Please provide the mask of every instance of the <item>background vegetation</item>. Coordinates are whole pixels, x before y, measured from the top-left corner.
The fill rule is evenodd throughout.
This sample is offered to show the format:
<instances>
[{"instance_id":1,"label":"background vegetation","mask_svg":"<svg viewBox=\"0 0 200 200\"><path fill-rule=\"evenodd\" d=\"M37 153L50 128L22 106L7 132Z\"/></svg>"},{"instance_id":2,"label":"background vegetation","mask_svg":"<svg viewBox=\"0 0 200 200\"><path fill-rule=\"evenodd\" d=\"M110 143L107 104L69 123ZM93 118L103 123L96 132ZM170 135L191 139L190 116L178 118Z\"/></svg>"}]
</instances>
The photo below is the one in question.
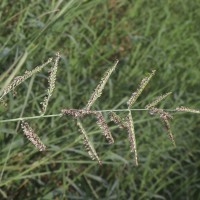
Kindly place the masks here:
<instances>
[{"instance_id":1,"label":"background vegetation","mask_svg":"<svg viewBox=\"0 0 200 200\"><path fill-rule=\"evenodd\" d=\"M12 74L19 75L41 64L56 52L60 51L62 57L59 65L56 89L47 110L47 114L58 114L62 108L81 108L86 104L89 97L105 70L113 64L117 57L120 61L118 67L107 84L103 94L93 108L98 109L115 109L126 108L126 101L144 76L153 69L157 70L156 74L135 105L135 108L142 108L156 96L170 91L174 92L161 107L173 109L177 106L183 105L195 108L200 108L200 72L199 68L200 54L200 2L196 0L153 0L149 1L141 0L82 0L54 1L24 0L14 1L2 0L0 6L0 82L1 88ZM29 121L48 148L46 152L39 152L24 136L17 122L0 123L0 199L168 199L200 199L200 140L199 136L200 118L197 114L183 114L175 115L172 124L172 128L178 148L173 147L166 134L159 120L151 117L146 111L134 111L134 115L139 162L139 167L134 167L126 131L117 129L113 122L109 124L116 142L112 145L108 145L99 130L94 121L89 118L84 120L84 126L93 142L99 156L103 161L103 166L99 167L98 162L91 161L83 146L80 134L71 117L58 117L37 119ZM16 98L11 95L7 96L8 108L0 107L1 115L0 120L37 115L47 84L48 69L46 68L43 72L26 81L18 88Z\"/></svg>"}]
</instances>

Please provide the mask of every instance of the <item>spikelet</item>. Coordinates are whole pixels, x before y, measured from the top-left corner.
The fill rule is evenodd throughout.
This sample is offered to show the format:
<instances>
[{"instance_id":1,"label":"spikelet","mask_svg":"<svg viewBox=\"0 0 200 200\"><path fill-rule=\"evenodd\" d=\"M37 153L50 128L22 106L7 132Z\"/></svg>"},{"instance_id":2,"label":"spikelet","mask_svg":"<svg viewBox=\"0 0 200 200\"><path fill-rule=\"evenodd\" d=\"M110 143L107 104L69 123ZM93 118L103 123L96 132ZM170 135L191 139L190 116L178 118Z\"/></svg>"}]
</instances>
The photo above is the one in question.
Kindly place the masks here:
<instances>
[{"instance_id":1,"label":"spikelet","mask_svg":"<svg viewBox=\"0 0 200 200\"><path fill-rule=\"evenodd\" d=\"M80 118L85 116L86 115L95 113L93 111L82 109L63 109L61 110L62 116L65 115L70 115L74 117L75 118Z\"/></svg>"},{"instance_id":2,"label":"spikelet","mask_svg":"<svg viewBox=\"0 0 200 200\"><path fill-rule=\"evenodd\" d=\"M14 78L10 84L5 88L3 90L1 93L0 100L7 94L11 91L12 91L23 82L27 79L31 77L33 75L39 72L47 65L52 62L52 58L49 58L47 62L46 62L40 66L38 66L31 71L25 71L25 72L22 76L18 76Z\"/></svg>"},{"instance_id":3,"label":"spikelet","mask_svg":"<svg viewBox=\"0 0 200 200\"><path fill-rule=\"evenodd\" d=\"M164 126L166 129L167 130L169 139L171 140L174 146L176 146L174 138L170 127L169 120L173 118L172 115L171 115L167 112L162 109L157 109L159 108L152 107L150 110L150 114L159 114L161 121L163 122Z\"/></svg>"},{"instance_id":4,"label":"spikelet","mask_svg":"<svg viewBox=\"0 0 200 200\"><path fill-rule=\"evenodd\" d=\"M50 74L48 80L49 85L47 90L47 94L44 98L43 102L39 103L42 105L41 113L44 114L45 114L48 104L49 101L51 96L52 96L53 92L55 88L56 77L58 66L58 64L60 57L59 51L56 55L56 56L53 67L50 70Z\"/></svg>"},{"instance_id":5,"label":"spikelet","mask_svg":"<svg viewBox=\"0 0 200 200\"><path fill-rule=\"evenodd\" d=\"M33 145L36 145L34 146L40 150L38 151L43 151L47 148L46 147L42 142L35 132L34 131L29 125L27 122L23 121L21 122L21 126L22 128L24 133L29 141L33 143Z\"/></svg>"},{"instance_id":6,"label":"spikelet","mask_svg":"<svg viewBox=\"0 0 200 200\"><path fill-rule=\"evenodd\" d=\"M112 112L109 113L110 119L112 121L120 127L118 128L126 128L126 124L125 123L116 113Z\"/></svg>"},{"instance_id":7,"label":"spikelet","mask_svg":"<svg viewBox=\"0 0 200 200\"><path fill-rule=\"evenodd\" d=\"M179 106L181 107L177 107L176 110L176 111L187 112L196 113L200 113L200 110L188 108L189 107Z\"/></svg>"},{"instance_id":8,"label":"spikelet","mask_svg":"<svg viewBox=\"0 0 200 200\"><path fill-rule=\"evenodd\" d=\"M114 65L115 66L113 66L105 72L104 76L101 78L100 83L99 83L90 97L87 104L85 108L86 110L90 110L91 107L97 99L98 98L100 97L105 86L105 85L107 82L110 76L115 69L119 61L117 60Z\"/></svg>"},{"instance_id":9,"label":"spikelet","mask_svg":"<svg viewBox=\"0 0 200 200\"><path fill-rule=\"evenodd\" d=\"M107 124L101 112L97 112L93 113L95 114L97 120L97 124L100 128L101 129L103 134L108 141L110 145L111 144L114 143L114 140Z\"/></svg>"},{"instance_id":10,"label":"spikelet","mask_svg":"<svg viewBox=\"0 0 200 200\"><path fill-rule=\"evenodd\" d=\"M129 108L131 108L131 107L135 102L138 98L149 82L155 73L155 70L152 70L151 74L148 74L150 75L142 79L141 84L140 82L139 88L135 91L137 92L132 93L132 95L128 101L127 103Z\"/></svg>"},{"instance_id":11,"label":"spikelet","mask_svg":"<svg viewBox=\"0 0 200 200\"><path fill-rule=\"evenodd\" d=\"M147 109L151 109L149 108L156 106L159 102L163 100L173 92L169 92L163 95L161 95L157 97L156 98L154 101L144 107Z\"/></svg>"},{"instance_id":12,"label":"spikelet","mask_svg":"<svg viewBox=\"0 0 200 200\"><path fill-rule=\"evenodd\" d=\"M101 164L102 166L102 162L99 158L95 150L91 144L85 130L80 122L78 120L77 125L79 127L79 131L82 133L83 137L83 141L85 148L87 151L92 160L97 160L100 166Z\"/></svg>"},{"instance_id":13,"label":"spikelet","mask_svg":"<svg viewBox=\"0 0 200 200\"><path fill-rule=\"evenodd\" d=\"M135 157L135 164L137 167L138 163L138 158L137 154L136 141L135 136L134 125L131 112L130 110L127 116L126 124L128 132L129 136L128 134L128 140L129 138L131 152L133 152Z\"/></svg>"}]
</instances>

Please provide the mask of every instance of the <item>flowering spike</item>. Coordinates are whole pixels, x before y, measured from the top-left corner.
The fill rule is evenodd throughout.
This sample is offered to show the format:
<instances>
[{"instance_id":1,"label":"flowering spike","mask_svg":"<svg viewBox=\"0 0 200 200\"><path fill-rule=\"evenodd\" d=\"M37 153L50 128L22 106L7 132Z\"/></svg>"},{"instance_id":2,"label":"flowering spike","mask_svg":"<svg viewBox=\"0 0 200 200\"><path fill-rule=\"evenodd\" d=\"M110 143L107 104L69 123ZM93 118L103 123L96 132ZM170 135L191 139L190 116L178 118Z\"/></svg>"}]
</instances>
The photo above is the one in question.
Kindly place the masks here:
<instances>
[{"instance_id":1,"label":"flowering spike","mask_svg":"<svg viewBox=\"0 0 200 200\"><path fill-rule=\"evenodd\" d=\"M135 91L137 92L132 93L132 95L128 101L127 103L129 108L131 108L131 106L135 103L138 98L149 82L155 73L155 70L152 70L151 74L148 74L150 75L142 79L141 84L140 82L139 88Z\"/></svg>"},{"instance_id":2,"label":"flowering spike","mask_svg":"<svg viewBox=\"0 0 200 200\"><path fill-rule=\"evenodd\" d=\"M163 95L161 95L157 97L156 98L154 101L144 107L147 109L151 109L150 108L155 106L161 101L171 94L173 92L169 92Z\"/></svg>"},{"instance_id":3,"label":"flowering spike","mask_svg":"<svg viewBox=\"0 0 200 200\"><path fill-rule=\"evenodd\" d=\"M42 107L41 113L44 114L45 114L48 104L49 101L51 96L52 96L53 92L55 88L56 76L57 74L58 64L60 57L59 51L56 55L56 56L53 67L50 69L50 73L48 81L49 85L48 89L47 90L47 94L44 98L43 102L39 103L43 106Z\"/></svg>"},{"instance_id":4,"label":"flowering spike","mask_svg":"<svg viewBox=\"0 0 200 200\"><path fill-rule=\"evenodd\" d=\"M100 97L105 86L105 85L107 82L110 76L115 69L119 61L117 60L114 65L115 66L113 66L105 72L105 73L101 79L99 83L90 97L87 104L85 108L86 110L90 110L90 108L94 103L97 99L98 98Z\"/></svg>"},{"instance_id":5,"label":"flowering spike","mask_svg":"<svg viewBox=\"0 0 200 200\"><path fill-rule=\"evenodd\" d=\"M85 130L80 122L78 120L77 125L79 127L79 131L82 133L83 137L83 141L85 148L87 151L92 160L97 160L100 166L101 164L102 166L102 162L99 158L95 150L91 144Z\"/></svg>"},{"instance_id":6,"label":"flowering spike","mask_svg":"<svg viewBox=\"0 0 200 200\"><path fill-rule=\"evenodd\" d=\"M36 145L34 146L40 150L38 151L44 151L46 148L46 146L45 146L37 135L27 122L23 121L21 122L21 126L22 128L24 133L29 141L33 143L33 145Z\"/></svg>"},{"instance_id":7,"label":"flowering spike","mask_svg":"<svg viewBox=\"0 0 200 200\"><path fill-rule=\"evenodd\" d=\"M188 108L189 107L179 106L181 107L177 107L176 110L176 111L187 112L196 113L200 113L200 110Z\"/></svg>"}]
</instances>

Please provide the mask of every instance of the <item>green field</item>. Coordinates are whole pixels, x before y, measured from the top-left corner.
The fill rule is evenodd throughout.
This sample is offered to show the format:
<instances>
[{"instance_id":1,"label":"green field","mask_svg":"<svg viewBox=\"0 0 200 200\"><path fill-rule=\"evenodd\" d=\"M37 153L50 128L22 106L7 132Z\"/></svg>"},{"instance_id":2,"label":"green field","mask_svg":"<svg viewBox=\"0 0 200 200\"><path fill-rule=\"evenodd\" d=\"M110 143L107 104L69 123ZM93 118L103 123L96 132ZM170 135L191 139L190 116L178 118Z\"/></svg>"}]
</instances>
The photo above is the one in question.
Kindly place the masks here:
<instances>
[{"instance_id":1,"label":"green field","mask_svg":"<svg viewBox=\"0 0 200 200\"><path fill-rule=\"evenodd\" d=\"M89 98L105 71L118 59L119 63L106 85L101 97L96 101L92 109L101 110L126 109L128 100L133 91L137 89L140 82L151 70L155 69L156 73L134 105L133 109L142 109L157 96L171 91L172 95L158 105L161 108L174 110L178 106L182 105L196 109L200 108L200 0L191 0L75 0L45 1L33 0L28 1L22 0L14 1L2 0L0 4L0 89L4 88L15 76L19 76L27 70L32 70L37 66L42 64L59 51L61 55L57 76L56 87L47 109L46 115L58 115L63 108L81 109L86 105ZM31 117L40 115L39 110L48 85L49 68L45 67L42 71L23 82L16 90L16 94L9 93L6 97L7 107L0 105L0 199L23 199L30 200L72 199L139 200L155 199L162 200L200 200L200 115L193 113L173 113L173 119L170 124L176 141L176 149L172 144L159 118L152 116L145 110L132 110L134 121L139 165L135 167L133 155L130 150L127 132L109 121L108 112L103 113L115 140L114 144L109 145L106 141L96 123L94 118L87 117L83 118L82 123L99 156L103 163L100 167L96 161L91 160L84 147L81 135L74 119L69 116L40 117L27 120L47 147L46 151L40 152L27 140L20 127L20 121L11 120L21 117ZM121 116L126 116L126 112L120 112Z\"/></svg>"}]
</instances>

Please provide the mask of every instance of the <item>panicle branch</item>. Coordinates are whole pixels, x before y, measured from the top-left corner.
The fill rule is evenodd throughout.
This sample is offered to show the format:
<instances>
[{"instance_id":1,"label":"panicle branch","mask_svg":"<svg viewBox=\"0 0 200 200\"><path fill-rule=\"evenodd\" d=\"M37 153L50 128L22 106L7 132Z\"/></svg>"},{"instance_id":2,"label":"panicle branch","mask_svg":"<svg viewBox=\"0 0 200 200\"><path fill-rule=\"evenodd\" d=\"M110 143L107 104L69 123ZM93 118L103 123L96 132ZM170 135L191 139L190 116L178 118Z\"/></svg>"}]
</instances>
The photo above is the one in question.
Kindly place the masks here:
<instances>
[{"instance_id":1,"label":"panicle branch","mask_svg":"<svg viewBox=\"0 0 200 200\"><path fill-rule=\"evenodd\" d=\"M156 71L155 70L151 70L153 71L149 74L150 75L142 79L141 84L140 82L139 88L135 91L137 92L132 93L132 95L128 101L127 103L129 108L131 108L131 106L135 103L138 98L149 82L154 75Z\"/></svg>"},{"instance_id":2,"label":"panicle branch","mask_svg":"<svg viewBox=\"0 0 200 200\"><path fill-rule=\"evenodd\" d=\"M130 148L132 153L133 152L135 156L135 164L137 167L138 163L138 158L137 154L136 141L135 136L134 125L132 115L130 110L127 116L126 121L128 133L129 134L128 137L130 144Z\"/></svg>"},{"instance_id":3,"label":"panicle branch","mask_svg":"<svg viewBox=\"0 0 200 200\"><path fill-rule=\"evenodd\" d=\"M52 96L53 92L55 88L56 77L58 68L58 63L60 58L60 54L59 51L56 55L56 56L53 67L50 70L49 78L48 79L48 83L49 85L47 90L47 94L44 98L43 102L39 103L42 105L41 113L44 114L45 114L48 104L49 101L51 96Z\"/></svg>"},{"instance_id":4,"label":"panicle branch","mask_svg":"<svg viewBox=\"0 0 200 200\"><path fill-rule=\"evenodd\" d=\"M95 112L95 115L97 120L97 124L100 128L101 129L103 134L108 141L110 145L111 144L114 143L114 140L107 124L101 112Z\"/></svg>"},{"instance_id":5,"label":"panicle branch","mask_svg":"<svg viewBox=\"0 0 200 200\"><path fill-rule=\"evenodd\" d=\"M181 107L177 107L176 110L176 111L187 112L196 113L200 113L200 110L188 108L189 107L179 106Z\"/></svg>"},{"instance_id":6,"label":"panicle branch","mask_svg":"<svg viewBox=\"0 0 200 200\"><path fill-rule=\"evenodd\" d=\"M171 115L167 112L162 109L157 109L159 108L152 107L150 110L150 114L159 114L159 116L164 125L164 126L166 129L168 133L169 138L172 142L174 146L176 146L174 138L170 127L169 120L174 118L171 116L173 115Z\"/></svg>"},{"instance_id":7,"label":"panicle branch","mask_svg":"<svg viewBox=\"0 0 200 200\"><path fill-rule=\"evenodd\" d=\"M3 90L1 93L0 100L7 94L11 91L12 91L23 82L27 79L31 77L33 75L39 72L47 65L52 62L53 59L51 58L49 58L47 62L46 62L40 66L38 66L31 71L25 71L25 72L22 76L18 76L13 79L9 85L5 88Z\"/></svg>"},{"instance_id":8,"label":"panicle branch","mask_svg":"<svg viewBox=\"0 0 200 200\"><path fill-rule=\"evenodd\" d=\"M83 109L62 109L61 111L62 115L70 115L74 117L75 118L80 118L85 116L86 115L93 114L96 112L92 111Z\"/></svg>"},{"instance_id":9,"label":"panicle branch","mask_svg":"<svg viewBox=\"0 0 200 200\"><path fill-rule=\"evenodd\" d=\"M156 97L154 101L145 106L146 109L149 109L156 106L159 102L163 100L171 94L173 93L171 92L169 92L163 95L159 95L161 96Z\"/></svg>"},{"instance_id":10,"label":"panicle branch","mask_svg":"<svg viewBox=\"0 0 200 200\"><path fill-rule=\"evenodd\" d=\"M23 121L21 123L21 127L24 133L27 138L35 147L39 149L39 151L44 151L46 148L46 146L45 146L37 135L27 122Z\"/></svg>"},{"instance_id":11,"label":"panicle branch","mask_svg":"<svg viewBox=\"0 0 200 200\"><path fill-rule=\"evenodd\" d=\"M118 128L126 128L126 123L122 120L124 119L119 118L121 117L119 116L115 113L114 112L110 112L110 120L112 121L120 127Z\"/></svg>"},{"instance_id":12,"label":"panicle branch","mask_svg":"<svg viewBox=\"0 0 200 200\"><path fill-rule=\"evenodd\" d=\"M99 84L98 84L96 88L90 97L87 104L85 108L86 110L90 110L91 107L94 103L101 95L106 83L107 83L108 80L110 76L115 69L119 61L117 60L114 65L115 66L113 66L105 72L105 73L101 79Z\"/></svg>"},{"instance_id":13,"label":"panicle branch","mask_svg":"<svg viewBox=\"0 0 200 200\"><path fill-rule=\"evenodd\" d=\"M102 162L99 158L95 150L91 144L85 130L80 122L78 120L77 125L79 127L79 131L82 133L83 137L83 143L85 147L85 148L87 151L92 160L97 160L100 166L101 164L102 166Z\"/></svg>"}]
</instances>

